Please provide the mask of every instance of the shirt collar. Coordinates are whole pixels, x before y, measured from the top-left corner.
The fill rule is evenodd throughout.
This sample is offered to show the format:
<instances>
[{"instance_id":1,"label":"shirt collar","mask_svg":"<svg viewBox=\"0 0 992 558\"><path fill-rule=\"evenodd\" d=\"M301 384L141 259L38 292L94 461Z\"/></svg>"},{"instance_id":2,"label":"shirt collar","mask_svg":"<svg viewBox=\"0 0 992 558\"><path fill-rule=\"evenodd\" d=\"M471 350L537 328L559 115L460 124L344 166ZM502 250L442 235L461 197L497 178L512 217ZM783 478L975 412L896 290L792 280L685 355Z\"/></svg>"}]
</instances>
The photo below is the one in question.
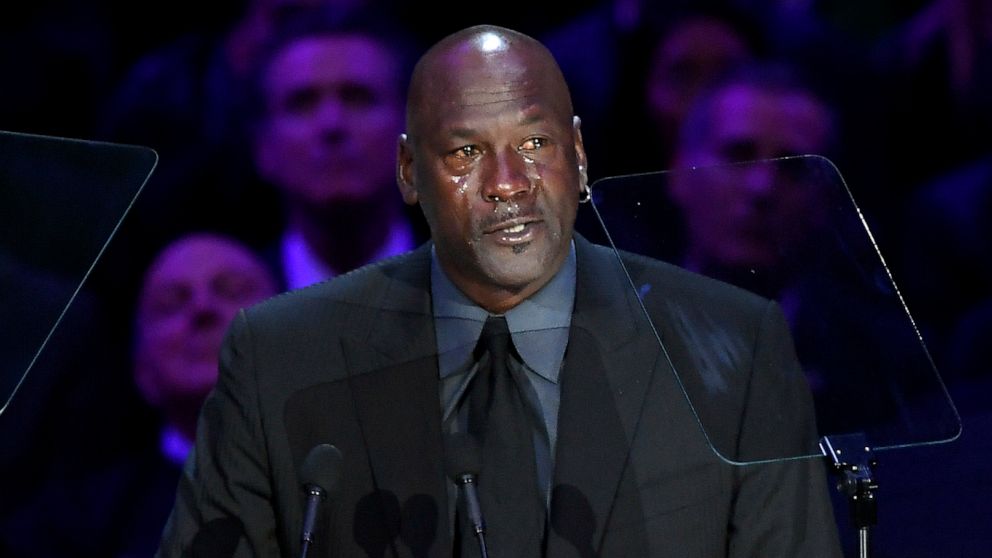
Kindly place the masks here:
<instances>
[{"instance_id":1,"label":"shirt collar","mask_svg":"<svg viewBox=\"0 0 992 558\"><path fill-rule=\"evenodd\" d=\"M339 273L324 262L307 244L301 230L292 227L283 235L281 253L287 288L294 289L303 287L335 277ZM405 252L414 247L414 235L412 229L406 221L396 220L391 225L388 236L378 250L368 261L373 262Z\"/></svg>"},{"instance_id":2,"label":"shirt collar","mask_svg":"<svg viewBox=\"0 0 992 558\"><path fill-rule=\"evenodd\" d=\"M516 349L526 366L547 380L557 383L567 341L575 296L576 264L574 241L561 268L542 289L504 314ZM454 285L442 270L433 245L431 251L431 290L439 357L440 373L442 379L458 371L471 362L473 350L489 313L474 303Z\"/></svg>"}]
</instances>

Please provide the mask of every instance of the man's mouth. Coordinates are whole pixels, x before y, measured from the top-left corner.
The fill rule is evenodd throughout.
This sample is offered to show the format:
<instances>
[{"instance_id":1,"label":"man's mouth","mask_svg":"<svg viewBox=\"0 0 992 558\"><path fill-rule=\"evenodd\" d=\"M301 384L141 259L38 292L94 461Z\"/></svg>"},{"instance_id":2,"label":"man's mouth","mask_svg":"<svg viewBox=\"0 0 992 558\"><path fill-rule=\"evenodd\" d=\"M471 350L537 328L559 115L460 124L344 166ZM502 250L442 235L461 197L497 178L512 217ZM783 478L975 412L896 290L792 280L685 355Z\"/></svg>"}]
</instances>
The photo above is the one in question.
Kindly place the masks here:
<instances>
[{"instance_id":1,"label":"man's mouth","mask_svg":"<svg viewBox=\"0 0 992 558\"><path fill-rule=\"evenodd\" d=\"M493 226L486 229L486 233L492 237L500 244L514 245L532 241L537 229L541 222L532 218L517 218Z\"/></svg>"}]
</instances>

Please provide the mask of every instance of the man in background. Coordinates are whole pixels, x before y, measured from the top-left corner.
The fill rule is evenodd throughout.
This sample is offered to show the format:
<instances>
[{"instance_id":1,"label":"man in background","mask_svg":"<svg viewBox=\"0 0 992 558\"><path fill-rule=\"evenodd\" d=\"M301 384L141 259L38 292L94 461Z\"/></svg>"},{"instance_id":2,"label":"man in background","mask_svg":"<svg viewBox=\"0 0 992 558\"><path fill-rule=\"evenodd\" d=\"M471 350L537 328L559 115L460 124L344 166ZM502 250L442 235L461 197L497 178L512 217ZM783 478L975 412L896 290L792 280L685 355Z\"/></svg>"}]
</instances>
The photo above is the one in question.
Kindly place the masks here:
<instances>
[{"instance_id":1,"label":"man in background","mask_svg":"<svg viewBox=\"0 0 992 558\"><path fill-rule=\"evenodd\" d=\"M376 20L355 15L338 20L329 9L298 13L284 21L264 50L256 73L253 139L254 162L259 176L278 190L284 202L285 224L277 249L270 257L285 288L297 288L342 274L364 264L408 251L424 238L418 225L394 194L395 170L383 154L392 153L403 123L403 91L409 72L408 56L416 49L402 34Z\"/></svg>"}]
</instances>

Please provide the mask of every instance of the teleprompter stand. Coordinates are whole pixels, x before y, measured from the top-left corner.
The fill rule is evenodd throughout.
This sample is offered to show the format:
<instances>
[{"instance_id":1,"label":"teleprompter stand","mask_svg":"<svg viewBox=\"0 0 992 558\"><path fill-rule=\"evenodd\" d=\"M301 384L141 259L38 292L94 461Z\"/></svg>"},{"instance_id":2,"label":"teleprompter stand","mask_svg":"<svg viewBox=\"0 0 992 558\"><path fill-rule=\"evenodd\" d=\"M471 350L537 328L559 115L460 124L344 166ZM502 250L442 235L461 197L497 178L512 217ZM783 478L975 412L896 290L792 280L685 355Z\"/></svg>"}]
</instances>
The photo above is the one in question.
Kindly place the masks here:
<instances>
[{"instance_id":1,"label":"teleprompter stand","mask_svg":"<svg viewBox=\"0 0 992 558\"><path fill-rule=\"evenodd\" d=\"M852 523L858 532L859 558L866 558L870 557L870 538L871 530L877 523L877 503L875 491L879 488L871 473L877 463L863 433L855 433L835 436L826 436L820 439L820 449L830 462L832 473L839 478L837 487L848 499Z\"/></svg>"}]
</instances>

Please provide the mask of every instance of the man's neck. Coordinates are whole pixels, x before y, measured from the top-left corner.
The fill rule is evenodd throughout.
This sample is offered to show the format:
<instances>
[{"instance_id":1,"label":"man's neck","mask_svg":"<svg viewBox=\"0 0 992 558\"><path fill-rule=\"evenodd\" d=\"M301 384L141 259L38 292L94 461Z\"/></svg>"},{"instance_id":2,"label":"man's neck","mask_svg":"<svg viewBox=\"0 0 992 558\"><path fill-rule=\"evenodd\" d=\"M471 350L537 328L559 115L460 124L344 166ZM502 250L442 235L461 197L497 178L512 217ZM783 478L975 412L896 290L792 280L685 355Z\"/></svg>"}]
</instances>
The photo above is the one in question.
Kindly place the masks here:
<instances>
[{"instance_id":1,"label":"man's neck","mask_svg":"<svg viewBox=\"0 0 992 558\"><path fill-rule=\"evenodd\" d=\"M373 203L351 202L341 202L317 211L302 209L290 212L290 226L300 233L309 250L336 274L344 273L370 262L380 255L385 246L398 227L408 227L398 204L377 202Z\"/></svg>"}]
</instances>

